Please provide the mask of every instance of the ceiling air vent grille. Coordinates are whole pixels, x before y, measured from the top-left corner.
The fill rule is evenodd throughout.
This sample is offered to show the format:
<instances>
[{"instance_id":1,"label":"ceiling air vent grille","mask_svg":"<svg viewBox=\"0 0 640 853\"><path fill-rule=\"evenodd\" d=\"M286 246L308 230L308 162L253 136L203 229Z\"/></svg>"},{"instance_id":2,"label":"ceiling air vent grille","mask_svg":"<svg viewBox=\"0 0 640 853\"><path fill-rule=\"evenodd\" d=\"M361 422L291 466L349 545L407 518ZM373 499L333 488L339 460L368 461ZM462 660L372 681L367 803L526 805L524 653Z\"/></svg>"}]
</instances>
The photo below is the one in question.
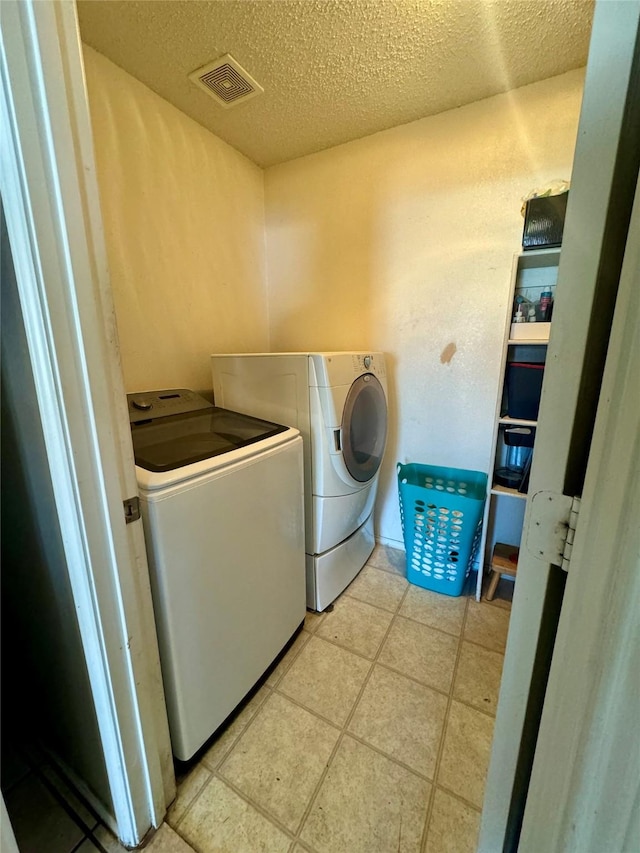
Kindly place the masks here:
<instances>
[{"instance_id":1,"label":"ceiling air vent grille","mask_svg":"<svg viewBox=\"0 0 640 853\"><path fill-rule=\"evenodd\" d=\"M223 107L228 108L245 102L265 90L228 54L221 57L216 61L198 69L189 75L190 79L211 96Z\"/></svg>"}]
</instances>

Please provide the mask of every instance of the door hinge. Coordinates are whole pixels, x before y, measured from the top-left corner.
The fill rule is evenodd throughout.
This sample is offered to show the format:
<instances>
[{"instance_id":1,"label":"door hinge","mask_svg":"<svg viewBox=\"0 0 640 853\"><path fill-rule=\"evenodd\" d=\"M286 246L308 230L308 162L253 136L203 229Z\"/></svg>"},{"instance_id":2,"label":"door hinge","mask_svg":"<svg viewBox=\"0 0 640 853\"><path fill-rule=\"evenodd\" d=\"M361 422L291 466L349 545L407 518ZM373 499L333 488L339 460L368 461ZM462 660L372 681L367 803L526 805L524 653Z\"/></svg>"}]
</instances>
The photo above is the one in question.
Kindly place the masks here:
<instances>
[{"instance_id":1,"label":"door hinge","mask_svg":"<svg viewBox=\"0 0 640 853\"><path fill-rule=\"evenodd\" d=\"M573 497L548 491L534 493L531 500L530 518L527 533L526 547L529 553L539 559L560 567L565 571L569 570L574 539L581 502L580 497Z\"/></svg>"},{"instance_id":2,"label":"door hinge","mask_svg":"<svg viewBox=\"0 0 640 853\"><path fill-rule=\"evenodd\" d=\"M128 524L137 520L140 518L140 504L138 496L134 496L123 501L125 521Z\"/></svg>"}]
</instances>

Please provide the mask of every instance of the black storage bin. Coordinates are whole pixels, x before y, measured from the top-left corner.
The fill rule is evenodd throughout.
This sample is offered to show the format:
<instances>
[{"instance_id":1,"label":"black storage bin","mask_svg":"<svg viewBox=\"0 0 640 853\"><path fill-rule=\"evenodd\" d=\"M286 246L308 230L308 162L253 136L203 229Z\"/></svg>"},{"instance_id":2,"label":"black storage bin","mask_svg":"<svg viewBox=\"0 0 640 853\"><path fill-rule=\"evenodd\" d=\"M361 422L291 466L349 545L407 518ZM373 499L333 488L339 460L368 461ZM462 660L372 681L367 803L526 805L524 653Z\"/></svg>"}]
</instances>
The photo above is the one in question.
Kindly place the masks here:
<instances>
[{"instance_id":1,"label":"black storage bin","mask_svg":"<svg viewBox=\"0 0 640 853\"><path fill-rule=\"evenodd\" d=\"M522 242L523 250L558 247L561 245L568 197L568 192L557 195L535 198L529 200L526 204L524 229Z\"/></svg>"},{"instance_id":2,"label":"black storage bin","mask_svg":"<svg viewBox=\"0 0 640 853\"><path fill-rule=\"evenodd\" d=\"M507 365L507 415L512 418L527 420L537 420L545 365L514 362Z\"/></svg>"}]
</instances>

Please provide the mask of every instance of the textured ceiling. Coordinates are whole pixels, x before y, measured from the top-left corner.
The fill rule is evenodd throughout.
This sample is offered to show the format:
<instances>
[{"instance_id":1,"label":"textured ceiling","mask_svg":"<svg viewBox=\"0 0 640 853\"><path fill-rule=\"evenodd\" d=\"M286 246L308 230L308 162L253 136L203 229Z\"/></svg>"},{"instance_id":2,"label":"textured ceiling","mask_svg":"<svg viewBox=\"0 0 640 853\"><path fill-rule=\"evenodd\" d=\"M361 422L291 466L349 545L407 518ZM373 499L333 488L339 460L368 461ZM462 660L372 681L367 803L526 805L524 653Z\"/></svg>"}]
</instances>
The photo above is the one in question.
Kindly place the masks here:
<instances>
[{"instance_id":1,"label":"textured ceiling","mask_svg":"<svg viewBox=\"0 0 640 853\"><path fill-rule=\"evenodd\" d=\"M82 39L171 103L263 167L282 162L568 71L586 63L594 0L226 0L81 0L77 2ZM264 87L264 94L227 111L219 106L188 79L188 73L228 52Z\"/></svg>"}]
</instances>

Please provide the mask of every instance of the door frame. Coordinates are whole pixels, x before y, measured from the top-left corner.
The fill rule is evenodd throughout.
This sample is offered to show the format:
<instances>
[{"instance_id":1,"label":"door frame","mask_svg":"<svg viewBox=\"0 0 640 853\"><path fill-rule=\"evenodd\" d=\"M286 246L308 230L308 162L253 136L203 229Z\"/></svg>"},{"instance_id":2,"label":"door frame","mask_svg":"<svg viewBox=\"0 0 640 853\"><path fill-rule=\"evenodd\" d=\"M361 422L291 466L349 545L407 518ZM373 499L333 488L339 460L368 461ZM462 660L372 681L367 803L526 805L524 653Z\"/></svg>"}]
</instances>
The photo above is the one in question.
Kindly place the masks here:
<instances>
[{"instance_id":1,"label":"door frame","mask_svg":"<svg viewBox=\"0 0 640 853\"><path fill-rule=\"evenodd\" d=\"M80 40L74 0L9 0L0 4L0 184L56 506L112 797L113 815L100 803L94 804L124 844L136 847L151 828L159 826L176 791L141 521L126 524L122 500L138 493L106 257Z\"/></svg>"},{"instance_id":2,"label":"door frame","mask_svg":"<svg viewBox=\"0 0 640 853\"><path fill-rule=\"evenodd\" d=\"M520 555L480 830L479 853L517 850L545 696L565 589L565 573L526 547L532 518L532 495L543 492L572 496L582 493L595 420L638 173L638 38L640 3L597 0L595 11L566 219L552 325Z\"/></svg>"},{"instance_id":3,"label":"door frame","mask_svg":"<svg viewBox=\"0 0 640 853\"><path fill-rule=\"evenodd\" d=\"M532 772L519 851L598 853L603 850L636 851L640 832L640 752L635 735L640 704L640 682L637 663L640 658L640 625L637 609L640 598L640 324L640 183L639 179L605 371L584 488Z\"/></svg>"}]
</instances>

